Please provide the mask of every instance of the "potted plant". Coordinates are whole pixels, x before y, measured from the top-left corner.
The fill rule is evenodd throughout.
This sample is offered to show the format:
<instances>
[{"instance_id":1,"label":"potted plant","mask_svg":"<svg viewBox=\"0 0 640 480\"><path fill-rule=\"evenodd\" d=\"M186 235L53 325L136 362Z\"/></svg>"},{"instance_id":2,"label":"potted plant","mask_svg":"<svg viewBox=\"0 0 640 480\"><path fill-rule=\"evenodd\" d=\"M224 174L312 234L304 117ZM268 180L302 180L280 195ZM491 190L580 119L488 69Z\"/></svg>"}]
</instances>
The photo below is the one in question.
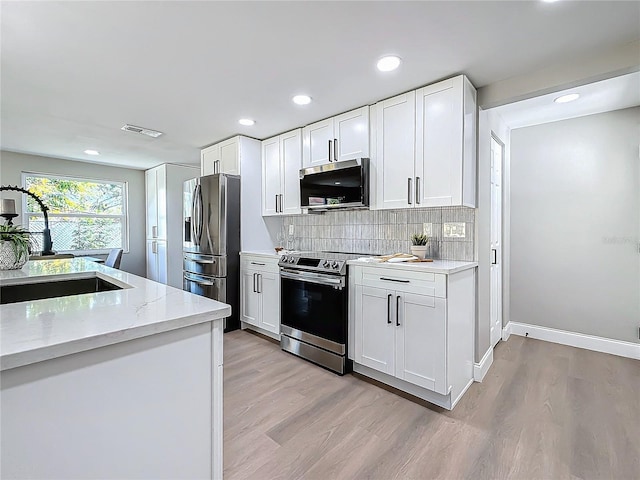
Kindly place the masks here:
<instances>
[{"instance_id":1,"label":"potted plant","mask_svg":"<svg viewBox=\"0 0 640 480\"><path fill-rule=\"evenodd\" d=\"M29 233L20 226L6 225L0 225L0 270L10 270L22 268L29 258L29 249L31 245L31 239Z\"/></svg>"},{"instance_id":2,"label":"potted plant","mask_svg":"<svg viewBox=\"0 0 640 480\"><path fill-rule=\"evenodd\" d=\"M422 233L416 233L411 236L412 247L411 245L411 253L415 256L421 259L425 258L427 250L427 244L429 240L428 236Z\"/></svg>"}]
</instances>

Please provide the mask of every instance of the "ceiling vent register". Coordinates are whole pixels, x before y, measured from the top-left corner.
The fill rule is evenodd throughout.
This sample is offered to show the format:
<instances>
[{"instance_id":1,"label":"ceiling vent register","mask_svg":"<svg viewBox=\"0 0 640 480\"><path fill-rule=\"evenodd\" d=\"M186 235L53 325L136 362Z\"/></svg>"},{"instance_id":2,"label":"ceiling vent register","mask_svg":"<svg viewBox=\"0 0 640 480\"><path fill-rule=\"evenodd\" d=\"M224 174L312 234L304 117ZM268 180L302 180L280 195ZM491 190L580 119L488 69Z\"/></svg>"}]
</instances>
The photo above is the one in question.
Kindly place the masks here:
<instances>
[{"instance_id":1,"label":"ceiling vent register","mask_svg":"<svg viewBox=\"0 0 640 480\"><path fill-rule=\"evenodd\" d=\"M164 133L149 129L128 124L126 124L120 129L127 131L144 135L154 138L161 136Z\"/></svg>"}]
</instances>

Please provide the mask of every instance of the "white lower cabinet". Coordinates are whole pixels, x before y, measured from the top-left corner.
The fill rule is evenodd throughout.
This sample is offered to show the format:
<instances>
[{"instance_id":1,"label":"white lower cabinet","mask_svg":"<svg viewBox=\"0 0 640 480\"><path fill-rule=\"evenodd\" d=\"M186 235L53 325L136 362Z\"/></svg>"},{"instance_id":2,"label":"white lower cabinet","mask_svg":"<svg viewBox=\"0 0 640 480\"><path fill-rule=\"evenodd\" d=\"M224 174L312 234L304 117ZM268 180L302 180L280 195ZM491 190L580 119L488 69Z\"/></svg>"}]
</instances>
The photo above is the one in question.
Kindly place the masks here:
<instances>
[{"instance_id":1,"label":"white lower cabinet","mask_svg":"<svg viewBox=\"0 0 640 480\"><path fill-rule=\"evenodd\" d=\"M279 339L280 331L280 282L279 269L277 265L278 257L253 256L242 253L241 258L241 287L240 318L243 328L249 328L269 336Z\"/></svg>"},{"instance_id":2,"label":"white lower cabinet","mask_svg":"<svg viewBox=\"0 0 640 480\"><path fill-rule=\"evenodd\" d=\"M473 381L473 333L475 322L475 268L448 275L430 272L420 273L414 268L404 273L396 268L353 266L350 271L351 303L350 334L353 338L352 346L354 370L446 408L452 408Z\"/></svg>"}]
</instances>

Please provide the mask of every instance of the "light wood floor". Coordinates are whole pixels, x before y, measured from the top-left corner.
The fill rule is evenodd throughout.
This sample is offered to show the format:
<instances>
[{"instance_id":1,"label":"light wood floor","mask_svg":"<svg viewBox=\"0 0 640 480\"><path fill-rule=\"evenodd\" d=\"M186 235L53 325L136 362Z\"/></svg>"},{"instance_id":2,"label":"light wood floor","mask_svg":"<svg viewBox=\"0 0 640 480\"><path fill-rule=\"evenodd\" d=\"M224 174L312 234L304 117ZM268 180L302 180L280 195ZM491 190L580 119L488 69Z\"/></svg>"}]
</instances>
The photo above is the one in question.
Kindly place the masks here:
<instances>
[{"instance_id":1,"label":"light wood floor","mask_svg":"<svg viewBox=\"0 0 640 480\"><path fill-rule=\"evenodd\" d=\"M225 335L224 378L224 479L429 479L640 479L640 361L514 336L496 347L493 365L483 383L474 383L452 413L434 406L429 409L348 374L342 378L280 350L279 346L248 332L237 331Z\"/></svg>"}]
</instances>

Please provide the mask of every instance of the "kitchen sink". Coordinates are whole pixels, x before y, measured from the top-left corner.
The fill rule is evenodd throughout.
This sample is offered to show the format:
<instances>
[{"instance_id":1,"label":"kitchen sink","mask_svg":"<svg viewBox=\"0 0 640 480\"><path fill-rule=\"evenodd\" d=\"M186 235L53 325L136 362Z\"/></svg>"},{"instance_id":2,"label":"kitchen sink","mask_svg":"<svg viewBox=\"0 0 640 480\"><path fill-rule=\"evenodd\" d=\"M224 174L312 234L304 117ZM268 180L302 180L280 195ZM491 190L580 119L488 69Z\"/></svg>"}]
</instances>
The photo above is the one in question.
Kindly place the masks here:
<instances>
[{"instance_id":1,"label":"kitchen sink","mask_svg":"<svg viewBox=\"0 0 640 480\"><path fill-rule=\"evenodd\" d=\"M118 290L122 289L122 287L95 276L88 278L80 278L64 280L6 285L0 286L0 304L4 304L51 298L70 296L89 293Z\"/></svg>"}]
</instances>

